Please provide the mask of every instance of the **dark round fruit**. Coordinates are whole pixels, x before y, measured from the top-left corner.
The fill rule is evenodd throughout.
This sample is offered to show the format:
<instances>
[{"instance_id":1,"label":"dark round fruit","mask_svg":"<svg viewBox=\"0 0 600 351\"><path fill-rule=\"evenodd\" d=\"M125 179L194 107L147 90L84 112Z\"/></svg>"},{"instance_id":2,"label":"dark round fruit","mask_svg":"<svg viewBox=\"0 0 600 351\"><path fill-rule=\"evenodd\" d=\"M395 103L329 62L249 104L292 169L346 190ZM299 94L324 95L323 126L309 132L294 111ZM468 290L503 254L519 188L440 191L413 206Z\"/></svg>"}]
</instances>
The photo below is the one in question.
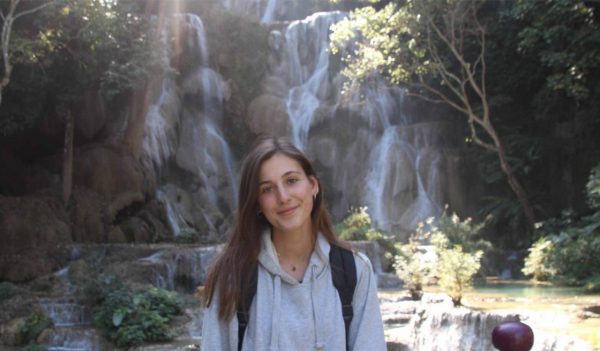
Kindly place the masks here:
<instances>
[{"instance_id":1,"label":"dark round fruit","mask_svg":"<svg viewBox=\"0 0 600 351\"><path fill-rule=\"evenodd\" d=\"M521 322L505 322L498 325L493 329L492 336L492 343L499 351L528 351L532 348L534 341L534 335L532 330L528 325Z\"/></svg>"}]
</instances>

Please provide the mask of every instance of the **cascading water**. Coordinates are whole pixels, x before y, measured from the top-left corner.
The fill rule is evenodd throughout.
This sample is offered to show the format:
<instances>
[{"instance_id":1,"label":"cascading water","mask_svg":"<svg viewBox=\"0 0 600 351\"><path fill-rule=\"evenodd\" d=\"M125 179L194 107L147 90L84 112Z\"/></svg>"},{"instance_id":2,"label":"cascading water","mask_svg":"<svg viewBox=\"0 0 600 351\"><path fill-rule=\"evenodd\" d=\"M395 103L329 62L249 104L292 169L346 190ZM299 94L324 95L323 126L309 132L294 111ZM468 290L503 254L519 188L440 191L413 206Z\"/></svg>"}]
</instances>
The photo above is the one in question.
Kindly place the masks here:
<instances>
[{"instance_id":1,"label":"cascading water","mask_svg":"<svg viewBox=\"0 0 600 351\"><path fill-rule=\"evenodd\" d=\"M287 81L291 88L288 95L286 104L292 130L292 141L301 149L305 149L315 111L320 106L325 104L331 93L331 84L329 80L329 67L330 63L329 44L329 27L346 16L340 12L331 13L317 13L312 15L304 20L292 22L287 28L285 33L288 74Z\"/></svg>"},{"instance_id":2,"label":"cascading water","mask_svg":"<svg viewBox=\"0 0 600 351\"><path fill-rule=\"evenodd\" d=\"M277 5L279 1L277 0L268 0L268 2L265 10L264 13L261 18L261 23L265 24L268 23L273 22L275 19L275 11L277 7Z\"/></svg>"},{"instance_id":3,"label":"cascading water","mask_svg":"<svg viewBox=\"0 0 600 351\"><path fill-rule=\"evenodd\" d=\"M144 149L147 158L151 160L158 175L162 178L156 196L164 205L167 210L169 225L175 236L186 227L205 228L209 231L215 233L219 231L219 219L228 216L236 201L237 185L234 162L230 148L223 136L223 106L226 96L226 85L221 76L210 67L209 60L210 53L208 47L203 22L196 14L179 14L172 17L170 25L165 27L162 35L163 39L179 35L175 40L176 44L174 49L178 54L185 53L179 60L187 60L185 64L189 71L182 79L176 80L168 72L164 77L155 101L151 103L146 118ZM180 174L187 171L187 176L178 180L171 177L164 177L163 174ZM175 53L168 49L164 54L168 58ZM190 181L189 175L197 179Z\"/></svg>"},{"instance_id":4,"label":"cascading water","mask_svg":"<svg viewBox=\"0 0 600 351\"><path fill-rule=\"evenodd\" d=\"M208 268L214 257L217 254L218 248L209 247L207 248L180 248L166 249L155 253L150 256L142 258L138 261L143 265L149 265L152 267L154 279L153 285L165 289L172 290L179 289L188 292L193 292L196 287L200 285L205 281Z\"/></svg>"},{"instance_id":5,"label":"cascading water","mask_svg":"<svg viewBox=\"0 0 600 351\"><path fill-rule=\"evenodd\" d=\"M414 124L419 119L406 111L404 94L401 89L387 85L383 78L374 76L369 79L369 83L342 94L342 80L335 58L330 54L329 39L330 27L347 16L340 12L325 12L314 14L303 20L293 21L285 29L271 31L272 51L270 59L270 75L265 79L263 100L266 94L273 102L282 99L287 113L290 136L293 142L320 165L320 171L332 196L328 201L335 217L342 217L349 208L367 205L375 225L383 229L404 232L412 231L418 222L439 214L444 203L452 201L440 189L444 180L441 174L452 167L446 167L445 153L434 151L448 146L428 138L436 138L439 133L429 131L439 129L437 122ZM280 94L282 81L287 88L287 94ZM270 115L266 110L263 115Z\"/></svg>"}]
</instances>

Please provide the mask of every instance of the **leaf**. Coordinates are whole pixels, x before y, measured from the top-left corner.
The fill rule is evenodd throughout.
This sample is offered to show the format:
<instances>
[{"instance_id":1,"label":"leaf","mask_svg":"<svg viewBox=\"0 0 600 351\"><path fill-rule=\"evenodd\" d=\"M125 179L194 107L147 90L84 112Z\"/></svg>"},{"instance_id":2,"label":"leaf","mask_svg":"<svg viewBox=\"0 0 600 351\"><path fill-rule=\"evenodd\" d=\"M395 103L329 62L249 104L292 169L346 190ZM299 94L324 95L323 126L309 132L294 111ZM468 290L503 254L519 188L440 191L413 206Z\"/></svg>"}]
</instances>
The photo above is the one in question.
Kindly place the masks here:
<instances>
[{"instance_id":1,"label":"leaf","mask_svg":"<svg viewBox=\"0 0 600 351\"><path fill-rule=\"evenodd\" d=\"M126 313L127 312L121 309L117 309L113 315L112 322L115 327L119 327L121 324L125 316Z\"/></svg>"}]
</instances>

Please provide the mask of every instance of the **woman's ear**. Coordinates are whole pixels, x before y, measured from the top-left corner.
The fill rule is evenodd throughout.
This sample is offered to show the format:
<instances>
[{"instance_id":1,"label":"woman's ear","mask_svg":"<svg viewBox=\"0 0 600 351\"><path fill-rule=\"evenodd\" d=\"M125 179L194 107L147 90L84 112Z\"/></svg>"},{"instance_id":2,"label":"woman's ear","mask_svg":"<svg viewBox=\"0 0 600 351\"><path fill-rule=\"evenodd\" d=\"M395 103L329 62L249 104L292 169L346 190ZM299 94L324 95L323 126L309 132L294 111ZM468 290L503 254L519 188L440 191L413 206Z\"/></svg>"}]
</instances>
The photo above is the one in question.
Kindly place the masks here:
<instances>
[{"instance_id":1,"label":"woman's ear","mask_svg":"<svg viewBox=\"0 0 600 351\"><path fill-rule=\"evenodd\" d=\"M311 184L312 191L313 197L316 197L320 190L319 187L319 183L317 178L313 175L312 175L308 177Z\"/></svg>"}]
</instances>

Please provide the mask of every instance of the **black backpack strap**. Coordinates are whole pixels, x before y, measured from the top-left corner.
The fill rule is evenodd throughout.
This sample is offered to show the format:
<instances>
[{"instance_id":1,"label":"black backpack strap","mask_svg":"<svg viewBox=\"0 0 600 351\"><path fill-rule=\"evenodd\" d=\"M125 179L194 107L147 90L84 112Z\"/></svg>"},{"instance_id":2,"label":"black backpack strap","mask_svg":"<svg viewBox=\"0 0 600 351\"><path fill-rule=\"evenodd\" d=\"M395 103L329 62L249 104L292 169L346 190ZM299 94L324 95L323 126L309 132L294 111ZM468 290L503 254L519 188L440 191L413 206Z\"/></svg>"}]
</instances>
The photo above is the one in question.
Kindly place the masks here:
<instances>
[{"instance_id":1,"label":"black backpack strap","mask_svg":"<svg viewBox=\"0 0 600 351\"><path fill-rule=\"evenodd\" d=\"M357 281L356 267L353 252L347 249L332 244L329 256L332 274L333 283L339 294L342 306L342 310L346 334L346 349L348 349L349 329L353 316L352 302L353 296Z\"/></svg>"},{"instance_id":2,"label":"black backpack strap","mask_svg":"<svg viewBox=\"0 0 600 351\"><path fill-rule=\"evenodd\" d=\"M258 264L253 271L252 275L249 281L248 280L248 285L242 284L240 301L238 301L237 309L238 329L238 351L241 351L245 332L249 319L249 312L251 304L253 299L256 294L257 289L258 269Z\"/></svg>"}]
</instances>

